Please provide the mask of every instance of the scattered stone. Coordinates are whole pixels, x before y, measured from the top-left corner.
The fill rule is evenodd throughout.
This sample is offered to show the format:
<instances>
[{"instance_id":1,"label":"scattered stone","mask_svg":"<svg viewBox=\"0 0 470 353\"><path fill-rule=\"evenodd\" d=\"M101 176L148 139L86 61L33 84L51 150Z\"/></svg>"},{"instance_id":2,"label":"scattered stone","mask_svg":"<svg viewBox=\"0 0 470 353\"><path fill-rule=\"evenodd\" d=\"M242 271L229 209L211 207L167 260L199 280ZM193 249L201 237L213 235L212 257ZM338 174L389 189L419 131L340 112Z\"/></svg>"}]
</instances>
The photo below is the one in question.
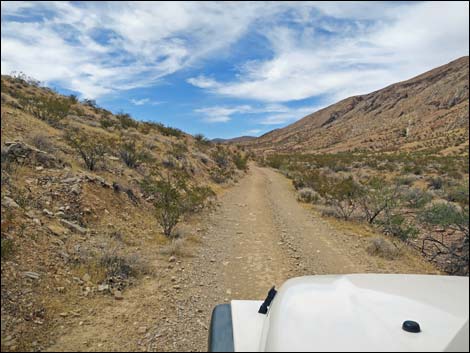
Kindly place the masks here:
<instances>
[{"instance_id":1,"label":"scattered stone","mask_svg":"<svg viewBox=\"0 0 470 353\"><path fill-rule=\"evenodd\" d=\"M175 256L171 256L168 261L171 263L175 262L176 261L176 257Z\"/></svg>"},{"instance_id":2,"label":"scattered stone","mask_svg":"<svg viewBox=\"0 0 470 353\"><path fill-rule=\"evenodd\" d=\"M26 277L37 280L38 278L39 280L40 276L38 273L29 271L27 272L25 272L24 275Z\"/></svg>"},{"instance_id":3,"label":"scattered stone","mask_svg":"<svg viewBox=\"0 0 470 353\"><path fill-rule=\"evenodd\" d=\"M141 327L139 327L138 332L140 334L145 334L147 331L147 327L143 326Z\"/></svg>"},{"instance_id":4,"label":"scattered stone","mask_svg":"<svg viewBox=\"0 0 470 353\"><path fill-rule=\"evenodd\" d=\"M4 197L2 201L2 205L7 208L18 208L20 207L12 198L8 197Z\"/></svg>"},{"instance_id":5,"label":"scattered stone","mask_svg":"<svg viewBox=\"0 0 470 353\"><path fill-rule=\"evenodd\" d=\"M98 292L108 291L109 289L109 285L107 284L99 284L97 290L98 288Z\"/></svg>"},{"instance_id":6,"label":"scattered stone","mask_svg":"<svg viewBox=\"0 0 470 353\"><path fill-rule=\"evenodd\" d=\"M33 219L33 223L35 223L37 225L41 226L42 225L41 221L37 218L35 218Z\"/></svg>"},{"instance_id":7,"label":"scattered stone","mask_svg":"<svg viewBox=\"0 0 470 353\"><path fill-rule=\"evenodd\" d=\"M40 166L38 166L34 169L37 171L41 171L44 170L44 167Z\"/></svg>"},{"instance_id":8,"label":"scattered stone","mask_svg":"<svg viewBox=\"0 0 470 353\"><path fill-rule=\"evenodd\" d=\"M55 214L49 210L45 208L44 208L42 212L44 212L42 213L48 216L51 217Z\"/></svg>"},{"instance_id":9,"label":"scattered stone","mask_svg":"<svg viewBox=\"0 0 470 353\"><path fill-rule=\"evenodd\" d=\"M64 179L60 182L68 184L71 183L76 183L80 181L80 178L76 177L72 177Z\"/></svg>"},{"instance_id":10,"label":"scattered stone","mask_svg":"<svg viewBox=\"0 0 470 353\"><path fill-rule=\"evenodd\" d=\"M91 280L91 276L87 273L82 277L82 280L85 282L89 282Z\"/></svg>"},{"instance_id":11,"label":"scattered stone","mask_svg":"<svg viewBox=\"0 0 470 353\"><path fill-rule=\"evenodd\" d=\"M49 224L48 226L47 224L47 229L52 233L55 235L60 236L64 234L65 233L65 229L62 227L58 225L54 224Z\"/></svg>"},{"instance_id":12,"label":"scattered stone","mask_svg":"<svg viewBox=\"0 0 470 353\"><path fill-rule=\"evenodd\" d=\"M73 231L75 231L81 234L86 234L88 230L72 222L68 221L64 219L60 219L60 222L64 225L66 226Z\"/></svg>"},{"instance_id":13,"label":"scattered stone","mask_svg":"<svg viewBox=\"0 0 470 353\"><path fill-rule=\"evenodd\" d=\"M124 298L121 292L119 291L114 291L114 299L119 300L123 300Z\"/></svg>"}]
</instances>

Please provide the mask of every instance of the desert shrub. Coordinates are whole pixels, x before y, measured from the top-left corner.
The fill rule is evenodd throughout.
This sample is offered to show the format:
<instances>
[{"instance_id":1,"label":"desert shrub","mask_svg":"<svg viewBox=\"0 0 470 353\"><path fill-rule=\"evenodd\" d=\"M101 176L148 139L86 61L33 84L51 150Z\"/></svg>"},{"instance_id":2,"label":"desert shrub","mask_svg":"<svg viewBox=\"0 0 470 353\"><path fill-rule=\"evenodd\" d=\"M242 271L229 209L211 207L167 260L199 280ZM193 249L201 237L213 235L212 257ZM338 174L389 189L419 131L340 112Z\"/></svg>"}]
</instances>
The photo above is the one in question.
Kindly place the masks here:
<instances>
[{"instance_id":1,"label":"desert shrub","mask_svg":"<svg viewBox=\"0 0 470 353\"><path fill-rule=\"evenodd\" d=\"M78 103L78 99L76 95L72 94L68 96L68 98L71 104L75 104Z\"/></svg>"},{"instance_id":2,"label":"desert shrub","mask_svg":"<svg viewBox=\"0 0 470 353\"><path fill-rule=\"evenodd\" d=\"M176 143L172 144L170 152L169 151L170 156L178 160L182 160L185 159L186 155L188 152L188 147L183 143Z\"/></svg>"},{"instance_id":3,"label":"desert shrub","mask_svg":"<svg viewBox=\"0 0 470 353\"><path fill-rule=\"evenodd\" d=\"M469 211L468 206L461 207L448 203L444 203L440 202L433 205L422 212L420 216L423 221L429 224L436 225L450 228L464 232L468 235L469 227Z\"/></svg>"},{"instance_id":4,"label":"desert shrub","mask_svg":"<svg viewBox=\"0 0 470 353\"><path fill-rule=\"evenodd\" d=\"M429 182L429 186L431 189L438 190L442 189L444 182L442 178L440 177L432 177L434 178L430 178Z\"/></svg>"},{"instance_id":5,"label":"desert shrub","mask_svg":"<svg viewBox=\"0 0 470 353\"><path fill-rule=\"evenodd\" d=\"M314 190L312 188L306 187L298 190L298 192L297 197L299 201L307 203L314 203L319 201L320 197L318 193Z\"/></svg>"},{"instance_id":6,"label":"desert shrub","mask_svg":"<svg viewBox=\"0 0 470 353\"><path fill-rule=\"evenodd\" d=\"M366 182L358 199L365 218L369 224L374 223L382 213L389 211L397 206L397 198L399 193L399 189L397 185L388 185L385 180L385 179L377 177L373 177Z\"/></svg>"},{"instance_id":7,"label":"desert shrub","mask_svg":"<svg viewBox=\"0 0 470 353\"><path fill-rule=\"evenodd\" d=\"M414 175L402 175L404 176L400 176L395 179L396 184L401 185L405 185L410 186L416 181L417 177Z\"/></svg>"},{"instance_id":8,"label":"desert shrub","mask_svg":"<svg viewBox=\"0 0 470 353\"><path fill-rule=\"evenodd\" d=\"M432 195L428 192L422 190L418 188L411 188L401 193L401 197L405 203L406 206L410 208L417 209L423 208L427 204L432 201Z\"/></svg>"},{"instance_id":9,"label":"desert shrub","mask_svg":"<svg viewBox=\"0 0 470 353\"><path fill-rule=\"evenodd\" d=\"M247 156L241 156L243 155L239 152L238 152L233 155L232 159L237 169L245 171L248 169L248 160Z\"/></svg>"},{"instance_id":10,"label":"desert shrub","mask_svg":"<svg viewBox=\"0 0 470 353\"><path fill-rule=\"evenodd\" d=\"M220 146L217 146L215 150L210 154L212 158L219 168L228 168L230 165L230 158L229 154L225 149Z\"/></svg>"},{"instance_id":11,"label":"desert shrub","mask_svg":"<svg viewBox=\"0 0 470 353\"><path fill-rule=\"evenodd\" d=\"M83 104L92 108L95 108L95 110L98 106L96 100L90 99L84 99L83 102Z\"/></svg>"},{"instance_id":12,"label":"desert shrub","mask_svg":"<svg viewBox=\"0 0 470 353\"><path fill-rule=\"evenodd\" d=\"M183 132L179 129L164 125L165 124L159 123L154 123L156 128L162 135L166 136L181 137L183 134Z\"/></svg>"},{"instance_id":13,"label":"desert shrub","mask_svg":"<svg viewBox=\"0 0 470 353\"><path fill-rule=\"evenodd\" d=\"M266 165L270 166L271 168L280 169L284 162L282 156L277 155L273 155L266 158Z\"/></svg>"},{"instance_id":14,"label":"desert shrub","mask_svg":"<svg viewBox=\"0 0 470 353\"><path fill-rule=\"evenodd\" d=\"M341 216L336 209L335 209L331 207L323 207L321 211L321 215L325 217L340 218L341 218Z\"/></svg>"},{"instance_id":15,"label":"desert shrub","mask_svg":"<svg viewBox=\"0 0 470 353\"><path fill-rule=\"evenodd\" d=\"M419 232L417 228L412 224L407 221L403 215L399 214L394 214L387 211L384 216L379 223L382 227L385 233L393 236L398 238L403 241L406 241L411 238L415 238Z\"/></svg>"},{"instance_id":16,"label":"desert shrub","mask_svg":"<svg viewBox=\"0 0 470 353\"><path fill-rule=\"evenodd\" d=\"M423 211L420 217L423 222L432 225L438 225L442 227L461 232L462 236L457 240L452 242L448 242L443 238L438 238L429 233L423 240L422 252L428 256L425 244L429 243L433 244L432 251L432 259L440 257L444 257L446 266L446 271L452 274L465 275L469 275L469 209L468 205L464 206L458 206L448 203L437 203Z\"/></svg>"},{"instance_id":17,"label":"desert shrub","mask_svg":"<svg viewBox=\"0 0 470 353\"><path fill-rule=\"evenodd\" d=\"M196 212L204 208L206 205L207 200L215 196L215 192L211 188L207 186L195 186L186 190L186 211L190 213Z\"/></svg>"},{"instance_id":18,"label":"desert shrub","mask_svg":"<svg viewBox=\"0 0 470 353\"><path fill-rule=\"evenodd\" d=\"M469 188L468 181L466 184L462 184L451 188L447 190L446 195L446 199L449 201L461 204L462 205L469 205Z\"/></svg>"},{"instance_id":19,"label":"desert shrub","mask_svg":"<svg viewBox=\"0 0 470 353\"><path fill-rule=\"evenodd\" d=\"M211 141L202 134L195 134L194 137L196 141L197 144L201 146L209 146L213 143Z\"/></svg>"},{"instance_id":20,"label":"desert shrub","mask_svg":"<svg viewBox=\"0 0 470 353\"><path fill-rule=\"evenodd\" d=\"M140 164L151 159L151 155L141 148L136 145L135 141L127 141L120 144L119 153L122 160L129 168L136 168Z\"/></svg>"},{"instance_id":21,"label":"desert shrub","mask_svg":"<svg viewBox=\"0 0 470 353\"><path fill-rule=\"evenodd\" d=\"M388 241L382 238L373 238L370 242L366 249L366 250L370 255L382 257L386 259L393 260L399 255L399 251L397 247Z\"/></svg>"},{"instance_id":22,"label":"desert shrub","mask_svg":"<svg viewBox=\"0 0 470 353\"><path fill-rule=\"evenodd\" d=\"M203 207L205 202L208 197L214 195L210 188L204 187L192 186L188 184L187 176L179 171L172 174L167 172L166 176L162 176L157 180L146 178L141 184L142 189L153 196L153 203L155 208L157 220L163 230L164 235L169 238L175 238L173 231L175 227L179 222L185 213L194 212Z\"/></svg>"},{"instance_id":23,"label":"desert shrub","mask_svg":"<svg viewBox=\"0 0 470 353\"><path fill-rule=\"evenodd\" d=\"M307 187L311 188L318 192L321 196L325 196L325 195L334 179L328 177L324 175L317 169L309 170L300 173L295 176L294 175L293 184L296 189Z\"/></svg>"},{"instance_id":24,"label":"desert shrub","mask_svg":"<svg viewBox=\"0 0 470 353\"><path fill-rule=\"evenodd\" d=\"M45 121L53 126L58 127L61 120L67 116L70 112L71 104L70 99L58 96L46 96L46 97L37 95L39 96L23 97L20 100L21 104L34 116L39 119Z\"/></svg>"},{"instance_id":25,"label":"desert shrub","mask_svg":"<svg viewBox=\"0 0 470 353\"><path fill-rule=\"evenodd\" d=\"M6 238L2 237L1 240L1 258L2 260L7 259L14 253L14 244L13 240Z\"/></svg>"},{"instance_id":26,"label":"desert shrub","mask_svg":"<svg viewBox=\"0 0 470 353\"><path fill-rule=\"evenodd\" d=\"M230 168L222 168L216 167L209 170L209 172L210 176L213 181L219 184L225 183L228 180L232 178L233 174L233 170Z\"/></svg>"},{"instance_id":27,"label":"desert shrub","mask_svg":"<svg viewBox=\"0 0 470 353\"><path fill-rule=\"evenodd\" d=\"M38 133L31 137L31 144L38 149L46 152L51 153L55 151L54 145L50 142L50 138L45 135L41 133Z\"/></svg>"},{"instance_id":28,"label":"desert shrub","mask_svg":"<svg viewBox=\"0 0 470 353\"><path fill-rule=\"evenodd\" d=\"M117 114L116 113L116 117L120 123L120 124L123 129L134 128L138 128L139 124L138 122L133 119L132 118L128 113L121 112Z\"/></svg>"},{"instance_id":29,"label":"desert shrub","mask_svg":"<svg viewBox=\"0 0 470 353\"><path fill-rule=\"evenodd\" d=\"M329 179L328 184L328 190L325 194L328 203L334 207L342 219L348 220L354 212L359 207L359 197L363 194L363 190L359 184L354 181L352 177L348 177L339 180Z\"/></svg>"},{"instance_id":30,"label":"desert shrub","mask_svg":"<svg viewBox=\"0 0 470 353\"><path fill-rule=\"evenodd\" d=\"M153 201L156 213L156 217L163 230L164 235L170 239L173 235L173 229L179 222L187 207L187 201L184 197L185 181L180 177L173 177L169 172L165 178L158 180L147 186L147 190L152 192L155 201ZM148 189L149 185L151 189Z\"/></svg>"},{"instance_id":31,"label":"desert shrub","mask_svg":"<svg viewBox=\"0 0 470 353\"><path fill-rule=\"evenodd\" d=\"M88 170L92 171L96 169L98 162L102 161L108 145L106 140L101 137L94 136L88 135L82 132L78 129L68 129L65 134L65 140L78 152L80 156L83 160Z\"/></svg>"},{"instance_id":32,"label":"desert shrub","mask_svg":"<svg viewBox=\"0 0 470 353\"><path fill-rule=\"evenodd\" d=\"M122 279L126 279L132 277L136 277L139 273L141 269L139 269L137 258L132 256L123 256L117 255L115 251L108 251L103 254L99 260L99 264L105 268L106 272L106 276L108 279L118 277Z\"/></svg>"},{"instance_id":33,"label":"desert shrub","mask_svg":"<svg viewBox=\"0 0 470 353\"><path fill-rule=\"evenodd\" d=\"M116 124L111 120L107 118L104 118L100 120L100 126L105 129L112 127Z\"/></svg>"},{"instance_id":34,"label":"desert shrub","mask_svg":"<svg viewBox=\"0 0 470 353\"><path fill-rule=\"evenodd\" d=\"M180 256L184 254L183 248L184 244L184 239L179 237L178 238L172 239L170 243L165 247L161 250L161 253L167 255L176 256Z\"/></svg>"}]
</instances>

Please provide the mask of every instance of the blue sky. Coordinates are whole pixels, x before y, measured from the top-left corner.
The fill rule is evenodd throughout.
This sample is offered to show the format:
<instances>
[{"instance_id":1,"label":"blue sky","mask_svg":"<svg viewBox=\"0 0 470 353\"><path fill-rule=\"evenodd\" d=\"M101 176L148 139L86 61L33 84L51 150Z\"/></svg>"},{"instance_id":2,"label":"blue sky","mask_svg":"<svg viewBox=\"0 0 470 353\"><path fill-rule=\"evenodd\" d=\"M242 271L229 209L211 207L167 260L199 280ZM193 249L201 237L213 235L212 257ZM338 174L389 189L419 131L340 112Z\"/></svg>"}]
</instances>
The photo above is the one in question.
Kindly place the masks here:
<instances>
[{"instance_id":1,"label":"blue sky","mask_svg":"<svg viewBox=\"0 0 470 353\"><path fill-rule=\"evenodd\" d=\"M21 71L64 93L74 93L83 98L95 98L99 105L114 112L125 111L137 119L159 121L191 133L202 133L211 138L219 137L228 138L243 135L259 135L276 128L285 126L325 106L352 95L367 93L393 83L416 75L469 53L469 2L156 2L2 2L1 47L1 74Z\"/></svg>"}]
</instances>

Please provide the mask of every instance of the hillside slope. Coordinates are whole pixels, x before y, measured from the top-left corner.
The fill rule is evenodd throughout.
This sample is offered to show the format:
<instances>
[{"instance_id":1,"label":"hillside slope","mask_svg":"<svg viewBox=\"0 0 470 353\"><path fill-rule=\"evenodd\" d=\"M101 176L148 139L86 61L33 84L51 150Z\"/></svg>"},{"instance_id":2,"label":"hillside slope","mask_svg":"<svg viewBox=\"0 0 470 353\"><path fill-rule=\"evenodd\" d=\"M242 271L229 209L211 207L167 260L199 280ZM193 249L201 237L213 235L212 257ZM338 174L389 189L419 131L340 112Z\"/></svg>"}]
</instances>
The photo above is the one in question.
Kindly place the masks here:
<instances>
[{"instance_id":1,"label":"hillside slope","mask_svg":"<svg viewBox=\"0 0 470 353\"><path fill-rule=\"evenodd\" d=\"M215 193L226 185L233 184L242 173L233 162L243 165L242 153L230 146L217 146L204 139L199 140L179 130L156 123L137 122L127 114L114 114L97 106L93 101L80 102L73 96L62 96L28 78L1 76L1 264L2 285L1 289L2 351L39 351L51 344L60 329L67 325L71 319L81 317L89 308L87 300L98 297L122 299L123 291L141 281L144 276L154 275L152 261L160 251L165 265L171 253L178 250L162 233L153 203L157 193L148 193L143 186L147 178L153 178L155 183L164 176L177 174L185 175L186 185L198 191L188 203L188 216L214 202ZM175 235L182 235L184 230L176 229Z\"/></svg>"},{"instance_id":2,"label":"hillside slope","mask_svg":"<svg viewBox=\"0 0 470 353\"><path fill-rule=\"evenodd\" d=\"M407 150L427 150L432 149L458 153L468 148L469 57L465 56L406 81L397 83L369 94L351 97L311 114L284 128L275 130L245 144L259 151L275 150L279 152L313 152L332 153L341 151L364 150L368 151Z\"/></svg>"}]
</instances>

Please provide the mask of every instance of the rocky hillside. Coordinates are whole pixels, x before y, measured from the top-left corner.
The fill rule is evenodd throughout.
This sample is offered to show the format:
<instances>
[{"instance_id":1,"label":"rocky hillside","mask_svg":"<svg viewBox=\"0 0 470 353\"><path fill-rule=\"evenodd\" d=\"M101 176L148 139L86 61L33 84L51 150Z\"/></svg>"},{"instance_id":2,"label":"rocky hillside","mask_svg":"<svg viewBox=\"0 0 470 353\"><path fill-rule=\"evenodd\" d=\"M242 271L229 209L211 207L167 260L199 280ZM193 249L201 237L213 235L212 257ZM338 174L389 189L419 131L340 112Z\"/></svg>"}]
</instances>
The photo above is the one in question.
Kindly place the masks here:
<instances>
[{"instance_id":1,"label":"rocky hillside","mask_svg":"<svg viewBox=\"0 0 470 353\"><path fill-rule=\"evenodd\" d=\"M431 150L457 154L468 149L468 139L469 57L466 56L406 81L397 83L369 94L348 98L307 116L293 124L281 129L275 130L245 144L258 151L295 152L312 152L331 153L356 150L373 151L408 150Z\"/></svg>"},{"instance_id":2,"label":"rocky hillside","mask_svg":"<svg viewBox=\"0 0 470 353\"><path fill-rule=\"evenodd\" d=\"M1 231L2 283L1 288L2 350L41 350L51 344L55 332L71 318L77 318L84 313L76 310L80 302L96 296L109 296L120 301L123 291L144 276L155 272L148 269L156 264L147 263L149 249L168 248L162 259L168 264L168 258L174 250L171 241L162 235L162 228L156 218L153 195L148 193L144 187L149 179L160 180L177 174L184 175L186 188L193 191L188 217L210 203L221 188L236 181L246 167L246 157L234 147L215 145L203 137L195 138L177 129L151 122L138 122L127 114L114 114L97 106L94 101L86 100L82 102L73 96L62 96L28 78L1 76L1 213ZM176 229L173 234L177 236L184 230Z\"/></svg>"}]
</instances>

